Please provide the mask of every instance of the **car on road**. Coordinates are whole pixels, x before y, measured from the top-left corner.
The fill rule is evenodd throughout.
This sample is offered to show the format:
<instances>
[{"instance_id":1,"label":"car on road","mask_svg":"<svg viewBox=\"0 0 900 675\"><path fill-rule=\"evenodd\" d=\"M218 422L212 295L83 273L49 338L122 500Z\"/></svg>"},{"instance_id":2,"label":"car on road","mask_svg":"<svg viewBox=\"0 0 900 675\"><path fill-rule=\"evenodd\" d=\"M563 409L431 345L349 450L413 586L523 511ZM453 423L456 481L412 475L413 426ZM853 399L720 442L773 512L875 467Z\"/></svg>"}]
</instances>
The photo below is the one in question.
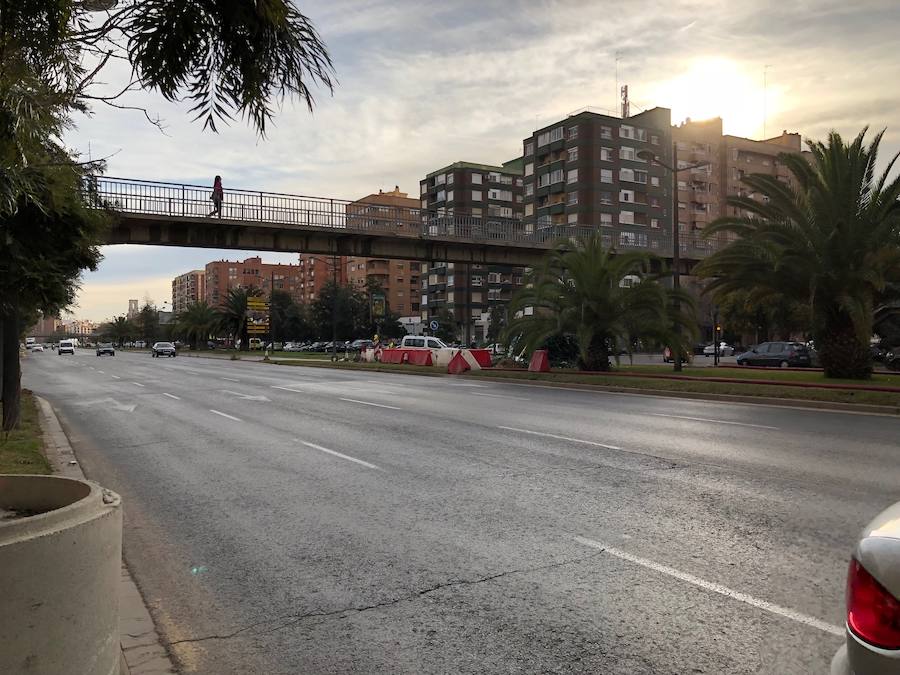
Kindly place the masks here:
<instances>
[{"instance_id":1,"label":"car on road","mask_svg":"<svg viewBox=\"0 0 900 675\"><path fill-rule=\"evenodd\" d=\"M724 342L720 342L719 347L719 356L734 356L734 347ZM711 344L704 347L702 352L704 356L715 356L715 344Z\"/></svg>"},{"instance_id":2,"label":"car on road","mask_svg":"<svg viewBox=\"0 0 900 675\"><path fill-rule=\"evenodd\" d=\"M399 347L404 349L411 348L448 349L451 348L438 338L434 337L416 336L408 335L404 336Z\"/></svg>"},{"instance_id":3,"label":"car on road","mask_svg":"<svg viewBox=\"0 0 900 675\"><path fill-rule=\"evenodd\" d=\"M177 356L175 346L170 342L155 342L151 348L151 353L152 357L158 357L162 356L173 357Z\"/></svg>"},{"instance_id":4,"label":"car on road","mask_svg":"<svg viewBox=\"0 0 900 675\"><path fill-rule=\"evenodd\" d=\"M846 602L845 642L834 656L831 666L831 675L887 675L900 673L900 501L891 506L873 519L864 529L851 558L847 577Z\"/></svg>"},{"instance_id":5,"label":"car on road","mask_svg":"<svg viewBox=\"0 0 900 675\"><path fill-rule=\"evenodd\" d=\"M75 342L72 340L63 340L59 342L57 350L58 355L67 354L75 355Z\"/></svg>"},{"instance_id":6,"label":"car on road","mask_svg":"<svg viewBox=\"0 0 900 675\"><path fill-rule=\"evenodd\" d=\"M105 355L115 356L115 348L112 343L99 343L96 349L96 356L99 357Z\"/></svg>"},{"instance_id":7,"label":"car on road","mask_svg":"<svg viewBox=\"0 0 900 675\"><path fill-rule=\"evenodd\" d=\"M43 352L45 347L41 344L36 343L32 345L31 350L33 352Z\"/></svg>"},{"instance_id":8,"label":"car on road","mask_svg":"<svg viewBox=\"0 0 900 675\"><path fill-rule=\"evenodd\" d=\"M663 361L666 363L674 363L674 357L672 351L670 347L666 346L663 351ZM681 353L681 359L682 363L690 363L690 356L685 353Z\"/></svg>"},{"instance_id":9,"label":"car on road","mask_svg":"<svg viewBox=\"0 0 900 675\"><path fill-rule=\"evenodd\" d=\"M738 366L773 366L785 368L790 367L808 367L812 365L812 358L810 350L805 344L798 342L764 342L739 355L736 360Z\"/></svg>"}]
</instances>

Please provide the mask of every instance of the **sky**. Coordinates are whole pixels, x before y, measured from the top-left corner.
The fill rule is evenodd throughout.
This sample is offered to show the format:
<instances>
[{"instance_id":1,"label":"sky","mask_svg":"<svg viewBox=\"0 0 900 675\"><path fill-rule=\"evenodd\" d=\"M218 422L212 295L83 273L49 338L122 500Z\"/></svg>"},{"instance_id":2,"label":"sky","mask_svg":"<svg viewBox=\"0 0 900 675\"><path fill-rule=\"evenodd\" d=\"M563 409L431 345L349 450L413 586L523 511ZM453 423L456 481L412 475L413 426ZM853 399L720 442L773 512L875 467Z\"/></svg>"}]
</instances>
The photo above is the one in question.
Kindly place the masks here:
<instances>
[{"instance_id":1,"label":"sky","mask_svg":"<svg viewBox=\"0 0 900 675\"><path fill-rule=\"evenodd\" d=\"M721 0L446 0L436 3L413 0L296 0L295 4L314 22L333 59L337 83L333 93L315 87L316 105L311 115L301 103L284 101L265 140L239 119L211 134L190 118L187 104L163 101L155 92L135 92L119 103L144 107L163 122L163 132L148 123L142 113L97 105L66 135L66 143L85 158L107 158L107 175L208 185L218 173L227 187L353 199L395 186L415 196L419 180L429 172L458 160L497 164L519 154L522 138L578 109L614 110L618 103L617 85L628 84L633 114L656 106L671 107L673 123L721 115L726 133L756 138L797 131L806 139L824 139L831 129L853 137L865 126L886 128L881 157L900 149L900 63L894 39L900 29L900 4L894 0ZM248 258L253 252L109 245L97 272L85 273L74 316L99 321L126 312L129 297L160 304L170 298L172 277L215 260ZM126 84L128 68L115 64L104 71L102 90ZM296 262L296 255L262 253L266 262Z\"/></svg>"}]
</instances>

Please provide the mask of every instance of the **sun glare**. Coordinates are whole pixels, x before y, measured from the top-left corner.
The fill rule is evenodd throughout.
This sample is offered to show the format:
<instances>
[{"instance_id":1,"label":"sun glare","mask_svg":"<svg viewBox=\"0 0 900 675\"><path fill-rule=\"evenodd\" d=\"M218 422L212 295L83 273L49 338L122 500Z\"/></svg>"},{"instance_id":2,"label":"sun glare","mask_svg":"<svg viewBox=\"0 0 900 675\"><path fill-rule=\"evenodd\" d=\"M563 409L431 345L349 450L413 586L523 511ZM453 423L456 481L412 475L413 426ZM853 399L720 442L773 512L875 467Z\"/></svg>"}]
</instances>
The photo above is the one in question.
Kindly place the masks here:
<instances>
[{"instance_id":1,"label":"sun glare","mask_svg":"<svg viewBox=\"0 0 900 675\"><path fill-rule=\"evenodd\" d=\"M763 71L752 72L730 60L716 58L696 60L681 74L661 83L650 97L660 105L672 107L672 122L677 124L689 117L695 120L722 117L724 133L756 138L762 138L764 109L770 122L776 109L777 91L770 86L764 102ZM769 125L768 132L775 127Z\"/></svg>"}]
</instances>

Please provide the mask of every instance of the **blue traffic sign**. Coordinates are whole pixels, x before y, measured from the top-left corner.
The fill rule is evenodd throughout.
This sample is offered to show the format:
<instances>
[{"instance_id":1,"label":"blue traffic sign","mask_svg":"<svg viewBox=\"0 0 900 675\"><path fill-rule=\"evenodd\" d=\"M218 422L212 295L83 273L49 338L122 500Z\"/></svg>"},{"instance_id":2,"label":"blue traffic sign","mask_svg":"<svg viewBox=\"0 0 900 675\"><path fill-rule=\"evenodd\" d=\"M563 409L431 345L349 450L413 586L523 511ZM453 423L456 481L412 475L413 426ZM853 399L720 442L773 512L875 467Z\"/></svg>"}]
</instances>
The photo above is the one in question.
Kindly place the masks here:
<instances>
[{"instance_id":1,"label":"blue traffic sign","mask_svg":"<svg viewBox=\"0 0 900 675\"><path fill-rule=\"evenodd\" d=\"M429 325L430 325L430 329L433 331L437 331L439 328L439 322L435 320L432 320Z\"/></svg>"}]
</instances>

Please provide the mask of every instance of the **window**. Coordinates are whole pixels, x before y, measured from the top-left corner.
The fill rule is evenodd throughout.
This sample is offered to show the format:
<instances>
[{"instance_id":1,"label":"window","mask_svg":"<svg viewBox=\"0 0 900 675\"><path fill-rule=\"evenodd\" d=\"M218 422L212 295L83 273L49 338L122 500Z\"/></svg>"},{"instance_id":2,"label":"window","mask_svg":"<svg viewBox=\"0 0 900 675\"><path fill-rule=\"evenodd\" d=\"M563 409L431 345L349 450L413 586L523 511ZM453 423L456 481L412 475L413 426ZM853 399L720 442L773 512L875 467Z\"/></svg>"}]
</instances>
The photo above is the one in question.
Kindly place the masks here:
<instances>
[{"instance_id":1,"label":"window","mask_svg":"<svg viewBox=\"0 0 900 675\"><path fill-rule=\"evenodd\" d=\"M533 142L529 142L525 144L524 149L524 155L526 156L530 156L534 154L534 144Z\"/></svg>"},{"instance_id":2,"label":"window","mask_svg":"<svg viewBox=\"0 0 900 675\"><path fill-rule=\"evenodd\" d=\"M681 209L686 209L687 207L686 203L682 202L678 202L678 208Z\"/></svg>"},{"instance_id":3,"label":"window","mask_svg":"<svg viewBox=\"0 0 900 675\"><path fill-rule=\"evenodd\" d=\"M442 190L441 190L437 192L436 199L438 201L445 201L446 197L446 193Z\"/></svg>"},{"instance_id":4,"label":"window","mask_svg":"<svg viewBox=\"0 0 900 675\"><path fill-rule=\"evenodd\" d=\"M655 176L651 176L650 178L650 182L651 186L655 187L659 187L660 183L659 181L659 177Z\"/></svg>"},{"instance_id":5,"label":"window","mask_svg":"<svg viewBox=\"0 0 900 675\"><path fill-rule=\"evenodd\" d=\"M503 201L512 201L512 192L508 190L488 189L488 199Z\"/></svg>"},{"instance_id":6,"label":"window","mask_svg":"<svg viewBox=\"0 0 900 675\"><path fill-rule=\"evenodd\" d=\"M471 278L471 285L474 286L482 286L483 284L483 277L480 275L473 275Z\"/></svg>"},{"instance_id":7,"label":"window","mask_svg":"<svg viewBox=\"0 0 900 675\"><path fill-rule=\"evenodd\" d=\"M530 203L525 205L524 215L527 217L532 216L534 212L534 203Z\"/></svg>"},{"instance_id":8,"label":"window","mask_svg":"<svg viewBox=\"0 0 900 675\"><path fill-rule=\"evenodd\" d=\"M634 147L622 146L619 149L619 158L632 161L636 160L636 155Z\"/></svg>"},{"instance_id":9,"label":"window","mask_svg":"<svg viewBox=\"0 0 900 675\"><path fill-rule=\"evenodd\" d=\"M601 226L612 226L612 214L608 213L600 213L600 222Z\"/></svg>"},{"instance_id":10,"label":"window","mask_svg":"<svg viewBox=\"0 0 900 675\"><path fill-rule=\"evenodd\" d=\"M483 214L482 208L478 207L480 208L472 208L471 211L472 216L479 217Z\"/></svg>"},{"instance_id":11,"label":"window","mask_svg":"<svg viewBox=\"0 0 900 675\"><path fill-rule=\"evenodd\" d=\"M538 136L537 142L538 148L552 142L563 139L564 131L563 127L557 127L548 132L544 132Z\"/></svg>"},{"instance_id":12,"label":"window","mask_svg":"<svg viewBox=\"0 0 900 675\"><path fill-rule=\"evenodd\" d=\"M648 180L648 174L646 171L636 170L634 172L634 181L642 184L646 184Z\"/></svg>"},{"instance_id":13,"label":"window","mask_svg":"<svg viewBox=\"0 0 900 675\"><path fill-rule=\"evenodd\" d=\"M603 161L613 161L613 149L606 147L601 147L600 159Z\"/></svg>"},{"instance_id":14,"label":"window","mask_svg":"<svg viewBox=\"0 0 900 675\"><path fill-rule=\"evenodd\" d=\"M634 127L627 125L620 125L619 136L622 138L635 139L635 131Z\"/></svg>"},{"instance_id":15,"label":"window","mask_svg":"<svg viewBox=\"0 0 900 675\"><path fill-rule=\"evenodd\" d=\"M553 183L562 182L565 180L564 171L563 169L555 169L550 174L550 182Z\"/></svg>"},{"instance_id":16,"label":"window","mask_svg":"<svg viewBox=\"0 0 900 675\"><path fill-rule=\"evenodd\" d=\"M578 223L578 219L579 217L577 213L572 213L567 215L567 222L570 224L576 224Z\"/></svg>"},{"instance_id":17,"label":"window","mask_svg":"<svg viewBox=\"0 0 900 675\"><path fill-rule=\"evenodd\" d=\"M619 245L623 247L647 247L647 235L643 233L625 232L619 232Z\"/></svg>"},{"instance_id":18,"label":"window","mask_svg":"<svg viewBox=\"0 0 900 675\"><path fill-rule=\"evenodd\" d=\"M422 199L421 202L421 206L423 209L427 209L428 205L428 200L426 199Z\"/></svg>"},{"instance_id":19,"label":"window","mask_svg":"<svg viewBox=\"0 0 900 675\"><path fill-rule=\"evenodd\" d=\"M567 178L567 183L576 183L578 180L578 169L572 169L568 171Z\"/></svg>"},{"instance_id":20,"label":"window","mask_svg":"<svg viewBox=\"0 0 900 675\"><path fill-rule=\"evenodd\" d=\"M635 182L635 171L631 169L625 168L621 168L619 172L619 177L620 181Z\"/></svg>"},{"instance_id":21,"label":"window","mask_svg":"<svg viewBox=\"0 0 900 675\"><path fill-rule=\"evenodd\" d=\"M539 134L537 140L537 146L540 147L547 145L550 141L550 136L549 132L544 132L546 133Z\"/></svg>"},{"instance_id":22,"label":"window","mask_svg":"<svg viewBox=\"0 0 900 675\"><path fill-rule=\"evenodd\" d=\"M645 142L647 141L647 130L638 128L635 131L635 138L640 141Z\"/></svg>"},{"instance_id":23,"label":"window","mask_svg":"<svg viewBox=\"0 0 900 675\"><path fill-rule=\"evenodd\" d=\"M558 127L550 131L550 140L551 142L563 139L564 135L564 131L563 127Z\"/></svg>"},{"instance_id":24,"label":"window","mask_svg":"<svg viewBox=\"0 0 900 675\"><path fill-rule=\"evenodd\" d=\"M488 209L488 216L511 218L512 216L512 207L503 207L494 205L490 205Z\"/></svg>"},{"instance_id":25,"label":"window","mask_svg":"<svg viewBox=\"0 0 900 675\"><path fill-rule=\"evenodd\" d=\"M532 196L534 193L534 186L533 182L530 182L524 185L524 192L525 196Z\"/></svg>"},{"instance_id":26,"label":"window","mask_svg":"<svg viewBox=\"0 0 900 675\"><path fill-rule=\"evenodd\" d=\"M446 180L446 174L439 174L436 178L436 184L439 185L445 184Z\"/></svg>"},{"instance_id":27,"label":"window","mask_svg":"<svg viewBox=\"0 0 900 675\"><path fill-rule=\"evenodd\" d=\"M650 227L653 228L659 228L659 223L658 219L654 218L650 218Z\"/></svg>"},{"instance_id":28,"label":"window","mask_svg":"<svg viewBox=\"0 0 900 675\"><path fill-rule=\"evenodd\" d=\"M455 293L452 291L448 291L446 295L446 299L448 303L453 303L455 300Z\"/></svg>"},{"instance_id":29,"label":"window","mask_svg":"<svg viewBox=\"0 0 900 675\"><path fill-rule=\"evenodd\" d=\"M534 172L534 164L530 162L530 163L525 164L524 171L524 175L527 176L532 176Z\"/></svg>"},{"instance_id":30,"label":"window","mask_svg":"<svg viewBox=\"0 0 900 675\"><path fill-rule=\"evenodd\" d=\"M472 200L475 201L482 201L483 195L482 191L476 190L472 190Z\"/></svg>"},{"instance_id":31,"label":"window","mask_svg":"<svg viewBox=\"0 0 900 675\"><path fill-rule=\"evenodd\" d=\"M454 194L453 190L449 190L446 197L447 201L452 201L454 198Z\"/></svg>"},{"instance_id":32,"label":"window","mask_svg":"<svg viewBox=\"0 0 900 675\"><path fill-rule=\"evenodd\" d=\"M471 176L471 182L474 184L482 184L482 174L478 173L473 173Z\"/></svg>"},{"instance_id":33,"label":"window","mask_svg":"<svg viewBox=\"0 0 900 675\"><path fill-rule=\"evenodd\" d=\"M426 193L428 188L426 182L424 182L420 184L420 194L424 194Z\"/></svg>"},{"instance_id":34,"label":"window","mask_svg":"<svg viewBox=\"0 0 900 675\"><path fill-rule=\"evenodd\" d=\"M603 139L612 139L612 131L611 127L607 126L600 126L600 137Z\"/></svg>"},{"instance_id":35,"label":"window","mask_svg":"<svg viewBox=\"0 0 900 675\"><path fill-rule=\"evenodd\" d=\"M578 205L578 191L572 191L567 194L567 205Z\"/></svg>"},{"instance_id":36,"label":"window","mask_svg":"<svg viewBox=\"0 0 900 675\"><path fill-rule=\"evenodd\" d=\"M604 191L601 191L599 194L600 204L609 205L613 204L612 193Z\"/></svg>"},{"instance_id":37,"label":"window","mask_svg":"<svg viewBox=\"0 0 900 675\"><path fill-rule=\"evenodd\" d=\"M538 176L538 187L544 187L550 185L550 173L546 173Z\"/></svg>"},{"instance_id":38,"label":"window","mask_svg":"<svg viewBox=\"0 0 900 675\"><path fill-rule=\"evenodd\" d=\"M453 173L449 173L448 175L447 173L447 183L448 185L452 185L454 181L454 175Z\"/></svg>"},{"instance_id":39,"label":"window","mask_svg":"<svg viewBox=\"0 0 900 675\"><path fill-rule=\"evenodd\" d=\"M650 198L649 196L649 203L651 207L659 207L660 205L659 198L655 196L651 196Z\"/></svg>"},{"instance_id":40,"label":"window","mask_svg":"<svg viewBox=\"0 0 900 675\"><path fill-rule=\"evenodd\" d=\"M619 211L619 224L623 224L632 225L635 223L634 216L635 215L633 211Z\"/></svg>"},{"instance_id":41,"label":"window","mask_svg":"<svg viewBox=\"0 0 900 675\"><path fill-rule=\"evenodd\" d=\"M578 127L579 126L575 125L574 126L570 126L568 129L568 137L570 140L579 138L578 137Z\"/></svg>"},{"instance_id":42,"label":"window","mask_svg":"<svg viewBox=\"0 0 900 675\"><path fill-rule=\"evenodd\" d=\"M619 200L622 202L635 202L635 195L634 191L630 190L621 190L619 194Z\"/></svg>"},{"instance_id":43,"label":"window","mask_svg":"<svg viewBox=\"0 0 900 675\"><path fill-rule=\"evenodd\" d=\"M606 169L600 169L600 178L601 182L606 183L612 183L613 179L612 170Z\"/></svg>"},{"instance_id":44,"label":"window","mask_svg":"<svg viewBox=\"0 0 900 675\"><path fill-rule=\"evenodd\" d=\"M579 148L576 147L568 149L568 161L570 162L578 160L578 149Z\"/></svg>"},{"instance_id":45,"label":"window","mask_svg":"<svg viewBox=\"0 0 900 675\"><path fill-rule=\"evenodd\" d=\"M651 135L650 138L650 143L653 145L659 145L659 137L656 135Z\"/></svg>"}]
</instances>

